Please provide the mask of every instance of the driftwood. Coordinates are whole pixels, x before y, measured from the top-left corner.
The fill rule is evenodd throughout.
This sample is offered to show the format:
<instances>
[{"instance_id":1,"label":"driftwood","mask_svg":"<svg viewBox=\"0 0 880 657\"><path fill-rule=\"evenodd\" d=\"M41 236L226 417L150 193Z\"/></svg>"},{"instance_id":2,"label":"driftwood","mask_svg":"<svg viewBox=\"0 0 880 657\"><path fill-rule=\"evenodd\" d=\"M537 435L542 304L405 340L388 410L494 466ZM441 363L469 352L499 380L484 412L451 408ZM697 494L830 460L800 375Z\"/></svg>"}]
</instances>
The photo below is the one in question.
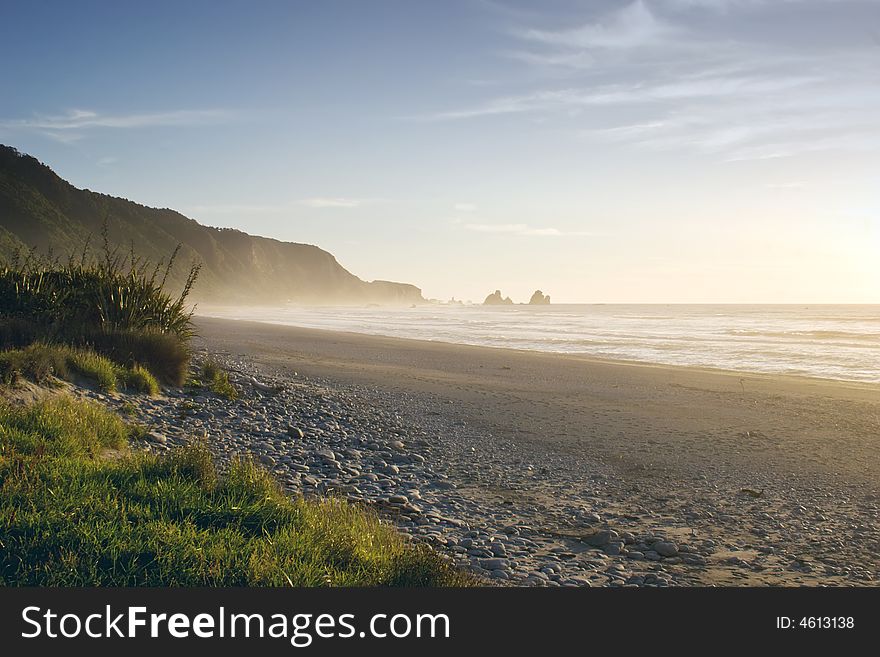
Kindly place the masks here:
<instances>
[{"instance_id":1,"label":"driftwood","mask_svg":"<svg viewBox=\"0 0 880 657\"><path fill-rule=\"evenodd\" d=\"M759 491L749 488L742 488L740 492L748 495L752 497L757 498L762 497L764 493L764 488Z\"/></svg>"},{"instance_id":2,"label":"driftwood","mask_svg":"<svg viewBox=\"0 0 880 657\"><path fill-rule=\"evenodd\" d=\"M270 386L259 382L255 377L250 377L250 382L256 390L266 393L272 394L276 394L283 389L280 387Z\"/></svg>"}]
</instances>

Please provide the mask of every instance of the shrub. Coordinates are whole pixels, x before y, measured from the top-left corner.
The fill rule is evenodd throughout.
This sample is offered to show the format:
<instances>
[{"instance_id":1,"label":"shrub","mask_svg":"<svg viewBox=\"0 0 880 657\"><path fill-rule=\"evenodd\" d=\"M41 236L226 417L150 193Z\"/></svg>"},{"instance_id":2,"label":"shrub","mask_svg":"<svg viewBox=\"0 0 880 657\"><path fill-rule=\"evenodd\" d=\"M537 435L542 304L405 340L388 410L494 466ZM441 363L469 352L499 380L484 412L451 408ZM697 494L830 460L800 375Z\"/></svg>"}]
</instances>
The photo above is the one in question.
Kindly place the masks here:
<instances>
[{"instance_id":1,"label":"shrub","mask_svg":"<svg viewBox=\"0 0 880 657\"><path fill-rule=\"evenodd\" d=\"M193 265L182 291L175 297L165 291L164 286L179 249L172 254L162 276L161 264L151 268L149 263L132 255L127 260L110 250L105 237L104 259L97 262L89 262L85 253L78 263L72 257L66 265L29 254L24 258L14 257L11 262L0 266L0 348L22 347L38 340L92 348L128 366L138 363L146 366L164 381L178 385L184 382L190 357L188 345L193 334L192 311L187 309L186 300L199 272L199 265Z\"/></svg>"},{"instance_id":2,"label":"shrub","mask_svg":"<svg viewBox=\"0 0 880 657\"><path fill-rule=\"evenodd\" d=\"M19 377L23 376L41 384L46 381L52 376L63 378L69 378L69 363L70 349L62 348L36 343L24 349L9 351L0 353L0 378L5 384L14 383Z\"/></svg>"},{"instance_id":3,"label":"shrub","mask_svg":"<svg viewBox=\"0 0 880 657\"><path fill-rule=\"evenodd\" d=\"M121 331L117 332L92 334L87 341L95 350L105 354L117 362L130 366L137 363L146 366L159 380L172 385L183 385L189 369L190 353L188 346L175 336L150 331L144 332Z\"/></svg>"},{"instance_id":4,"label":"shrub","mask_svg":"<svg viewBox=\"0 0 880 657\"><path fill-rule=\"evenodd\" d=\"M25 347L37 341L41 336L41 331L36 323L21 317L5 317L0 320L0 349L20 348Z\"/></svg>"}]
</instances>

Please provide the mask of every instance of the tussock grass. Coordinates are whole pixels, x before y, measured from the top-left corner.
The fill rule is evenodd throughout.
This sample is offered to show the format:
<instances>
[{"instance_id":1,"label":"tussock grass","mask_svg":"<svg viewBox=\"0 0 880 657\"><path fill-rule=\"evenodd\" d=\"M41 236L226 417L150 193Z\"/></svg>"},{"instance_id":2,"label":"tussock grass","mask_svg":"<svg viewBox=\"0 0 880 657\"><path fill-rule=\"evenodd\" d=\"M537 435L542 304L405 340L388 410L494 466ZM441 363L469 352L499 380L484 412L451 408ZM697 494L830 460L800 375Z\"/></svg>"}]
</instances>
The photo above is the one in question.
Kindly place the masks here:
<instances>
[{"instance_id":1,"label":"tussock grass","mask_svg":"<svg viewBox=\"0 0 880 657\"><path fill-rule=\"evenodd\" d=\"M138 332L128 331L101 333L92 335L87 342L93 349L124 365L141 364L147 366L151 373L166 383L177 386L183 385L188 373L191 356L188 343L180 340L175 336L151 331Z\"/></svg>"},{"instance_id":2,"label":"tussock grass","mask_svg":"<svg viewBox=\"0 0 880 657\"><path fill-rule=\"evenodd\" d=\"M201 378L201 383L209 388L211 391L228 399L233 400L237 399L239 395L238 391L230 381L228 372L223 369L220 365L211 360L207 360L202 367Z\"/></svg>"},{"instance_id":3,"label":"tussock grass","mask_svg":"<svg viewBox=\"0 0 880 657\"><path fill-rule=\"evenodd\" d=\"M158 394L160 389L158 381L146 368L136 364L131 367L123 367L90 350L74 348L61 345L50 345L37 343L23 349L0 352L0 382L11 385L21 376L39 383L44 383L52 376L68 380L80 376L93 381L103 390L109 392L116 391L120 386L128 390L153 395Z\"/></svg>"},{"instance_id":4,"label":"tussock grass","mask_svg":"<svg viewBox=\"0 0 880 657\"><path fill-rule=\"evenodd\" d=\"M14 383L21 377L26 377L38 383L43 383L53 376L60 378L68 379L71 375L68 365L68 348L55 348L40 344L34 344L26 348L8 351L0 353L0 381L8 385Z\"/></svg>"},{"instance_id":5,"label":"tussock grass","mask_svg":"<svg viewBox=\"0 0 880 657\"><path fill-rule=\"evenodd\" d=\"M110 360L91 351L58 347L56 348L67 354L68 368L76 373L96 382L102 390L110 392L116 391L117 387L119 368Z\"/></svg>"},{"instance_id":6,"label":"tussock grass","mask_svg":"<svg viewBox=\"0 0 880 657\"><path fill-rule=\"evenodd\" d=\"M160 391L159 383L149 370L139 365L135 365L129 369L122 369L121 376L124 382L125 387L132 390L152 396L158 395Z\"/></svg>"},{"instance_id":7,"label":"tussock grass","mask_svg":"<svg viewBox=\"0 0 880 657\"><path fill-rule=\"evenodd\" d=\"M115 416L99 408L68 400L26 409L0 408L0 584L51 586L319 586L408 585L423 586L468 585L472 580L429 550L413 546L374 515L338 500L315 502L287 498L269 474L249 461L234 462L224 474L217 471L205 446L195 446L161 455L135 454L111 461L94 457L103 446L119 446L128 428Z\"/></svg>"}]
</instances>

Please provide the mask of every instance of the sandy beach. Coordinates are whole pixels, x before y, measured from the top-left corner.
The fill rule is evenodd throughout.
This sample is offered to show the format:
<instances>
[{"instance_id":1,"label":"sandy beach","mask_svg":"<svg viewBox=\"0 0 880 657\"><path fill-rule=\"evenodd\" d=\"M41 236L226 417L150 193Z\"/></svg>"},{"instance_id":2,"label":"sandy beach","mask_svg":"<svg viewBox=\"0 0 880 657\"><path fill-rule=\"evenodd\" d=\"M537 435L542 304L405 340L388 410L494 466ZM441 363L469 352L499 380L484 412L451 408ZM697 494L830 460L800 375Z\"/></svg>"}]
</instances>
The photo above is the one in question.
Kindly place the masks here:
<instances>
[{"instance_id":1,"label":"sandy beach","mask_svg":"<svg viewBox=\"0 0 880 657\"><path fill-rule=\"evenodd\" d=\"M601 581L642 584L646 574L630 574L634 566L649 563L675 583L705 585L871 585L880 574L880 530L875 522L880 505L880 386L825 380L613 362L567 356L369 336L198 317L198 345L232 360L243 359L267 375L348 391L429 438L450 436L448 448L435 444L436 469L489 515L519 517L545 539L534 551L606 560L605 574L617 568L624 576ZM666 556L650 549L653 536L687 547Z\"/></svg>"}]
</instances>

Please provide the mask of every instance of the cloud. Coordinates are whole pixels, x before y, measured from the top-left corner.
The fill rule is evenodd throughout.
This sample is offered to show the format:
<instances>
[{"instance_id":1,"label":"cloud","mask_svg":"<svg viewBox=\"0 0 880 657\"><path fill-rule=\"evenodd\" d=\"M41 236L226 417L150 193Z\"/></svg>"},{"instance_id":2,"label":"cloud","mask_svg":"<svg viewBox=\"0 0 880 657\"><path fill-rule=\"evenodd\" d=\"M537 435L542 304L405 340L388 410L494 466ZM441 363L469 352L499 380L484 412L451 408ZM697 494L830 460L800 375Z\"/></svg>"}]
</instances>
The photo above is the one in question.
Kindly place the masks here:
<instances>
[{"instance_id":1,"label":"cloud","mask_svg":"<svg viewBox=\"0 0 880 657\"><path fill-rule=\"evenodd\" d=\"M529 29L514 31L514 35L526 40L559 46L584 49L625 49L663 44L679 35L680 31L677 27L657 18L642 0L638 0L594 22L587 23L576 28L553 31L534 29Z\"/></svg>"},{"instance_id":2,"label":"cloud","mask_svg":"<svg viewBox=\"0 0 880 657\"><path fill-rule=\"evenodd\" d=\"M455 211L460 212L474 212L477 210L477 206L471 203L456 203L453 207Z\"/></svg>"},{"instance_id":3,"label":"cloud","mask_svg":"<svg viewBox=\"0 0 880 657\"><path fill-rule=\"evenodd\" d=\"M739 9L772 6L772 4L826 4L855 3L869 4L876 3L878 0L656 0L657 3L675 10L702 9L725 13L731 11Z\"/></svg>"},{"instance_id":4,"label":"cloud","mask_svg":"<svg viewBox=\"0 0 880 657\"><path fill-rule=\"evenodd\" d=\"M562 112L600 106L657 104L698 99L711 99L752 97L781 92L804 86L821 80L815 76L742 76L728 76L683 78L671 81L615 84L598 87L570 88L537 91L529 94L492 99L480 105L426 115L419 118L426 121L450 121L497 115L542 112Z\"/></svg>"},{"instance_id":5,"label":"cloud","mask_svg":"<svg viewBox=\"0 0 880 657\"><path fill-rule=\"evenodd\" d=\"M69 144L79 141L83 138L83 135L79 133L68 132L40 131L44 136L60 143ZM5 127L0 123L0 131Z\"/></svg>"},{"instance_id":6,"label":"cloud","mask_svg":"<svg viewBox=\"0 0 880 657\"><path fill-rule=\"evenodd\" d=\"M548 227L533 227L527 224L521 223L511 223L507 224L465 224L464 227L468 230L476 232L494 234L507 234L523 236L559 237L564 236L584 236L593 235L593 233L585 231L563 231L556 228Z\"/></svg>"},{"instance_id":7,"label":"cloud","mask_svg":"<svg viewBox=\"0 0 880 657\"><path fill-rule=\"evenodd\" d=\"M845 24L823 31L823 38L807 48L802 38L815 28L816 17L802 19L797 4L813 3L816 11L834 12L833 0L639 0L605 13L583 5L587 20L568 17L567 27L547 29L547 16L526 18L534 24L507 31L523 48L498 54L537 69L524 79L531 88L510 86L509 92L418 117L421 121L446 122L521 116L533 122L569 127L583 139L656 150L689 150L717 156L720 162L779 158L823 150L863 150L880 140L880 93L873 84L877 45L866 39L853 39ZM787 11L790 21L773 33L760 11ZM735 21L701 12L708 9L714 12L753 8ZM848 0L854 4L880 4L877 0Z\"/></svg>"},{"instance_id":8,"label":"cloud","mask_svg":"<svg viewBox=\"0 0 880 657\"><path fill-rule=\"evenodd\" d=\"M35 132L64 143L69 143L82 139L85 132L100 129L134 129L156 127L168 127L214 125L228 122L234 118L234 114L227 110L216 109L182 110L148 113L105 114L90 110L74 109L65 113L56 115L44 115L36 114L28 118L12 119L0 119L0 130L16 132L22 131Z\"/></svg>"}]
</instances>

